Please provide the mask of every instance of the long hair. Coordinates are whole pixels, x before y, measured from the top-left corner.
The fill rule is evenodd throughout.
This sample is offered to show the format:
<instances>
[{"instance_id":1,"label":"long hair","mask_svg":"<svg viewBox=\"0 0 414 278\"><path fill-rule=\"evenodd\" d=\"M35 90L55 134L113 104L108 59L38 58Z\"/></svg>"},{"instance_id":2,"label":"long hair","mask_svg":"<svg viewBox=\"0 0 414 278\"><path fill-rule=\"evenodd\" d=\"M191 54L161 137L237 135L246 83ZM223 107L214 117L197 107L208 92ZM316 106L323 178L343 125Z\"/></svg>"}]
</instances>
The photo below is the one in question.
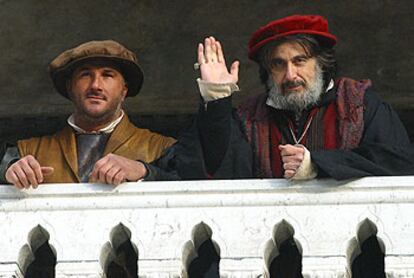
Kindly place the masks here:
<instances>
[{"instance_id":1,"label":"long hair","mask_svg":"<svg viewBox=\"0 0 414 278\"><path fill-rule=\"evenodd\" d=\"M271 69L271 59L272 53L275 48L281 44L288 42L295 42L302 46L305 52L308 57L315 57L323 73L324 89L327 87L331 79L335 79L337 71L337 63L334 49L326 47L319 43L319 41L310 35L299 34L300 35L287 36L275 41L269 43L263 47L260 51L258 56L259 72L260 78L263 84L267 85L267 83Z\"/></svg>"}]
</instances>

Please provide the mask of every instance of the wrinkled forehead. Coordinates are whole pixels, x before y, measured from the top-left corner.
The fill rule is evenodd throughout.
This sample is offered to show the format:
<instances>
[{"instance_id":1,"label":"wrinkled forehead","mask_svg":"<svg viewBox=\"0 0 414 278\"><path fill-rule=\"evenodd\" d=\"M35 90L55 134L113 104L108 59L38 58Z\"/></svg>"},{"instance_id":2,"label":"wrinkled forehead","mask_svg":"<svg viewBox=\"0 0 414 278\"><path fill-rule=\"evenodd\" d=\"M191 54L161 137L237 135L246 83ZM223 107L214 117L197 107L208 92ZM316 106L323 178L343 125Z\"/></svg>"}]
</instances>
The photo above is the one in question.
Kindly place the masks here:
<instances>
[{"instance_id":1,"label":"wrinkled forehead","mask_svg":"<svg viewBox=\"0 0 414 278\"><path fill-rule=\"evenodd\" d=\"M280 58L287 57L304 56L308 57L312 56L311 50L305 45L304 44L299 42L299 41L292 40L290 41L286 41L280 42L277 44L275 44L270 52L271 58L275 58L276 57Z\"/></svg>"},{"instance_id":2,"label":"wrinkled forehead","mask_svg":"<svg viewBox=\"0 0 414 278\"><path fill-rule=\"evenodd\" d=\"M96 59L90 59L76 66L72 72L72 78L74 73L78 72L81 70L96 68L109 68L118 72L122 75L125 80L124 75L121 68L116 62L108 60Z\"/></svg>"}]
</instances>

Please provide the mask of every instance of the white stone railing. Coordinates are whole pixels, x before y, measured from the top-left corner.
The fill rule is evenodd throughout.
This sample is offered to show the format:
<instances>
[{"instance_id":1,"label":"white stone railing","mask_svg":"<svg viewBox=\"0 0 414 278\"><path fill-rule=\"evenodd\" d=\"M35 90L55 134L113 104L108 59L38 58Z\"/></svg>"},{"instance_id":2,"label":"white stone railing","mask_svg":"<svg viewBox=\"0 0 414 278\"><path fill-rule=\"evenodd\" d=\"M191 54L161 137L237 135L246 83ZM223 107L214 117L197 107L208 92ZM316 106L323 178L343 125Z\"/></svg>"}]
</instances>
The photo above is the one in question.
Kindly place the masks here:
<instances>
[{"instance_id":1,"label":"white stone railing","mask_svg":"<svg viewBox=\"0 0 414 278\"><path fill-rule=\"evenodd\" d=\"M377 236L382 240L386 248L385 266L388 277L414 277L414 177L374 177L350 181L317 180L298 183L282 180L235 180L127 183L115 188L107 185L89 184L62 184L44 185L35 190L17 190L10 186L0 186L0 277L23 277L18 267L19 252L28 241L29 232L39 225L50 235L49 242L57 253L56 277L102 277L102 271L99 260L103 246L110 240L111 229L121 223L131 231L131 240L139 250L139 277L155 278L180 277L182 269L182 253L184 244L191 239L191 230L202 221L211 228L213 239L221 249L220 273L222 277L254 278L264 273L264 246L272 236L273 227L283 219L294 228L294 236L301 244L303 251L303 277L345 277L347 264L346 251L350 240L356 236L358 225L368 218L378 230Z\"/></svg>"}]
</instances>

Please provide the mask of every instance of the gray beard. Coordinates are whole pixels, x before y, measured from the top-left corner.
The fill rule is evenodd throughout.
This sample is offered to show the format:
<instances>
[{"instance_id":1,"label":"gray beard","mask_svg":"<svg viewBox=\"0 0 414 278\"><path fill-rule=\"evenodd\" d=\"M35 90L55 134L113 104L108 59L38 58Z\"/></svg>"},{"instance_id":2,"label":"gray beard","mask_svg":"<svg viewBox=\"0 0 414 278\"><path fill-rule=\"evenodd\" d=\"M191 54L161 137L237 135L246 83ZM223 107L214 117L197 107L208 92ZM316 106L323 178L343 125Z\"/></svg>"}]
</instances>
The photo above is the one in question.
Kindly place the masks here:
<instances>
[{"instance_id":1,"label":"gray beard","mask_svg":"<svg viewBox=\"0 0 414 278\"><path fill-rule=\"evenodd\" d=\"M322 71L317 64L316 69L315 80L306 87L302 93L297 93L293 92L283 95L281 87L276 84L271 77L268 78L267 85L269 89L268 93L268 97L267 104L269 104L273 107L278 109L292 111L297 115L300 115L302 111L311 106L315 105L319 100L322 93L323 85L323 76Z\"/></svg>"}]
</instances>

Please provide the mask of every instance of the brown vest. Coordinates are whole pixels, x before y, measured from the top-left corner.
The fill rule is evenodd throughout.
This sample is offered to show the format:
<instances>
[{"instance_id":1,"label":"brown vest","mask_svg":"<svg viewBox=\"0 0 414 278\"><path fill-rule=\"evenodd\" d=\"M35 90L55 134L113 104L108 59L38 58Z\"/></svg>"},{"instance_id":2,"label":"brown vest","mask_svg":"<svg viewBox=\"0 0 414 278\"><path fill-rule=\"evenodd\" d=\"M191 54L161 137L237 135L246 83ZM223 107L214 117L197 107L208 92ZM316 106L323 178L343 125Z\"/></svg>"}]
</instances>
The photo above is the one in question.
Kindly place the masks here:
<instances>
[{"instance_id":1,"label":"brown vest","mask_svg":"<svg viewBox=\"0 0 414 278\"><path fill-rule=\"evenodd\" d=\"M77 158L76 140L74 130L69 126L66 127L54 135L49 136L37 137L18 141L17 144L21 158L27 155L33 155L39 162L41 166L50 166L54 168L53 174L45 177L45 183L75 183L79 182ZM141 129L134 126L125 115L121 121L112 133L107 143L103 154L104 156L110 153L116 154L134 160L141 160L145 162L151 162L160 157L165 149L175 143L175 139L157 134L145 129Z\"/></svg>"}]
</instances>

